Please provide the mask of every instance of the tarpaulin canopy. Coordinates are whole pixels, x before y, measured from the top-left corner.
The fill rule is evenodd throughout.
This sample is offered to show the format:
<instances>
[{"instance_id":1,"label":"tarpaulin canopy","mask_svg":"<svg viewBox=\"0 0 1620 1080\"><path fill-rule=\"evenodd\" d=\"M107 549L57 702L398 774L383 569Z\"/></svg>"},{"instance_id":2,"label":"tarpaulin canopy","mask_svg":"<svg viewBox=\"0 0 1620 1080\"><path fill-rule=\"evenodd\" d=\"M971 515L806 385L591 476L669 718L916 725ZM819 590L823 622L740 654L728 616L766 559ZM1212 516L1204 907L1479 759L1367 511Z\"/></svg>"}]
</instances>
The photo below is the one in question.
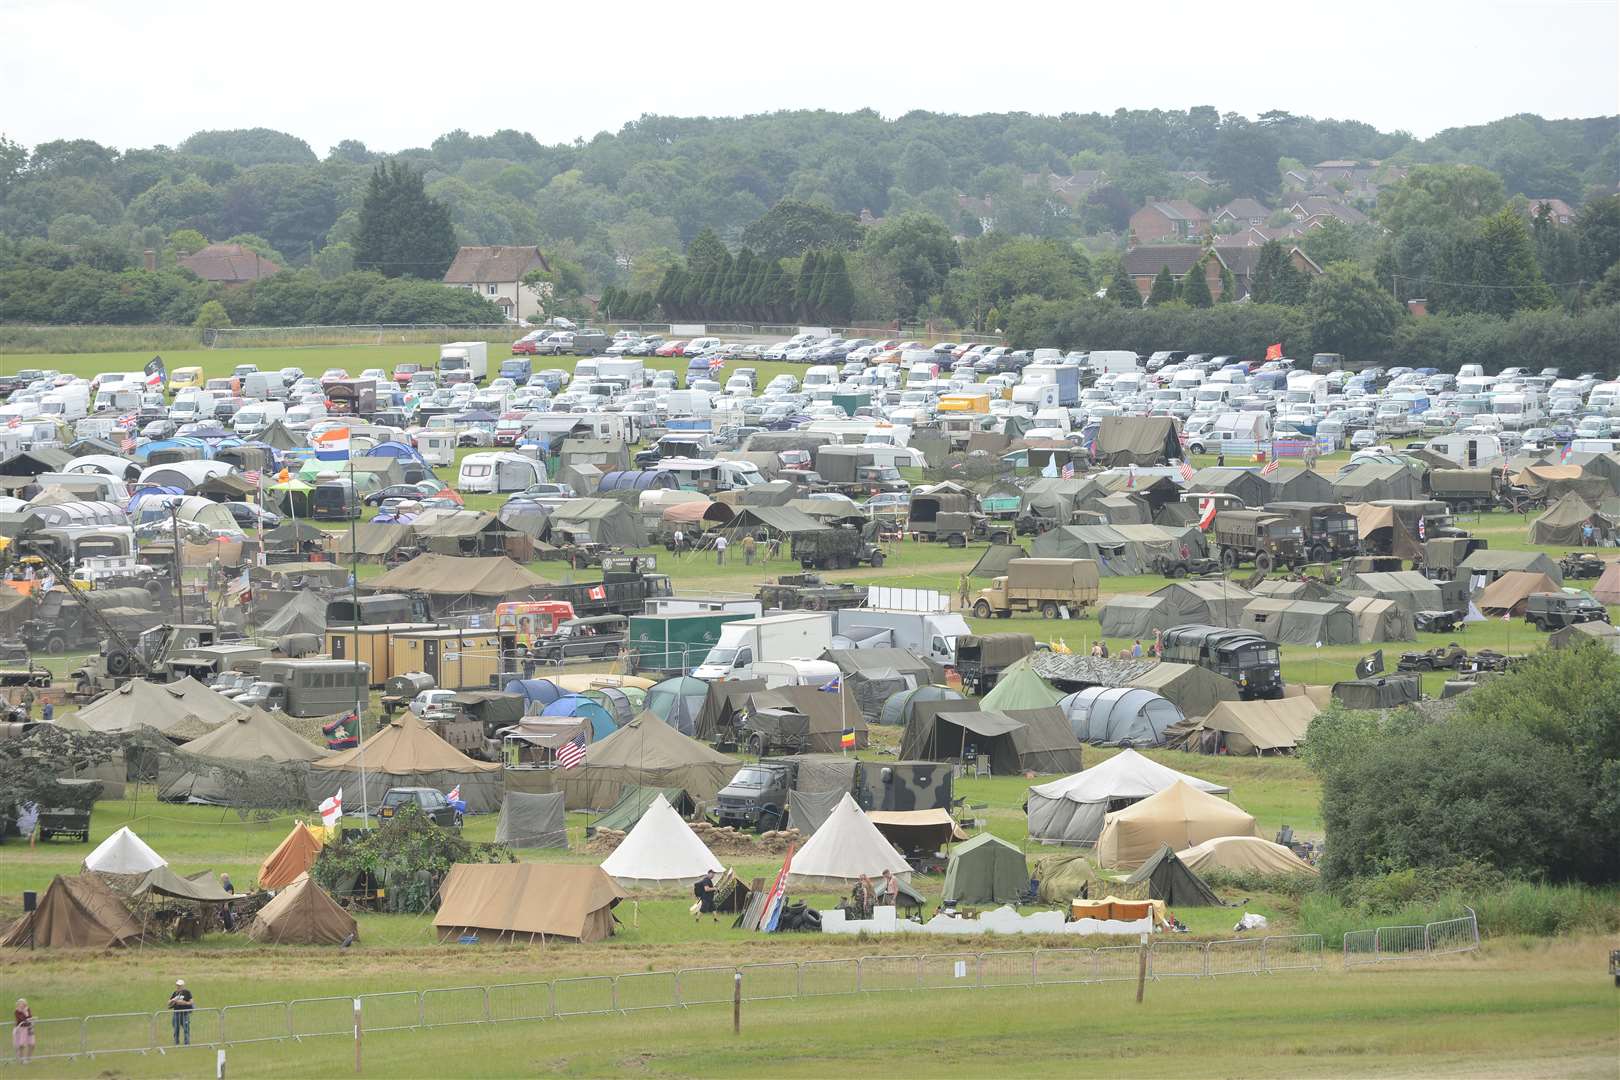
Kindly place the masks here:
<instances>
[{"instance_id":1,"label":"tarpaulin canopy","mask_svg":"<svg viewBox=\"0 0 1620 1080\"><path fill-rule=\"evenodd\" d=\"M568 848L563 793L529 793L509 790L504 796L496 831L496 841L517 849Z\"/></svg>"},{"instance_id":2,"label":"tarpaulin canopy","mask_svg":"<svg viewBox=\"0 0 1620 1080\"><path fill-rule=\"evenodd\" d=\"M1209 794L1228 794L1228 788L1175 771L1128 748L1092 768L1031 789L1026 808L1029 838L1043 841L1082 844L1094 843L1101 832L1108 807L1140 801L1181 781Z\"/></svg>"},{"instance_id":3,"label":"tarpaulin canopy","mask_svg":"<svg viewBox=\"0 0 1620 1080\"><path fill-rule=\"evenodd\" d=\"M180 877L165 865L149 870L131 892L132 896L143 897L154 895L202 903L224 903L235 899L234 894L227 892L214 881L211 874L206 872L190 878Z\"/></svg>"},{"instance_id":4,"label":"tarpaulin canopy","mask_svg":"<svg viewBox=\"0 0 1620 1080\"><path fill-rule=\"evenodd\" d=\"M1164 790L1124 809L1108 814L1097 843L1099 865L1134 869L1147 860L1165 843L1178 850L1220 836L1257 834L1255 818L1235 805L1183 782L1177 782Z\"/></svg>"},{"instance_id":5,"label":"tarpaulin canopy","mask_svg":"<svg viewBox=\"0 0 1620 1080\"><path fill-rule=\"evenodd\" d=\"M902 851L919 851L932 852L944 848L949 842L967 840L967 834L963 832L945 807L919 810L867 810L867 817L889 841Z\"/></svg>"},{"instance_id":6,"label":"tarpaulin canopy","mask_svg":"<svg viewBox=\"0 0 1620 1080\"><path fill-rule=\"evenodd\" d=\"M840 751L842 733L848 730L855 735L857 747L865 746L868 735L867 722L851 693L825 691L815 687L795 685L766 689L761 679L710 683L710 694L698 719L697 738L712 739L720 730L734 727L741 713L768 710L802 715L805 719L808 752L830 753Z\"/></svg>"},{"instance_id":7,"label":"tarpaulin canopy","mask_svg":"<svg viewBox=\"0 0 1620 1080\"><path fill-rule=\"evenodd\" d=\"M444 940L470 935L502 941L560 938L593 943L614 934L612 909L626 894L599 866L553 863L459 864L452 866L440 889L440 906L433 923Z\"/></svg>"},{"instance_id":8,"label":"tarpaulin canopy","mask_svg":"<svg viewBox=\"0 0 1620 1080\"><path fill-rule=\"evenodd\" d=\"M390 787L428 787L447 792L460 785L469 813L493 813L501 804L501 765L475 761L450 745L408 710L396 715L360 746L311 763L306 785L308 797L317 805L341 789L346 792L345 802L351 808L360 806L361 768L364 764L365 800L372 806L378 805Z\"/></svg>"},{"instance_id":9,"label":"tarpaulin canopy","mask_svg":"<svg viewBox=\"0 0 1620 1080\"><path fill-rule=\"evenodd\" d=\"M104 948L128 946L139 942L143 936L142 929L120 897L104 881L93 875L59 876L53 879L35 910L13 923L0 939L0 947L37 948Z\"/></svg>"},{"instance_id":10,"label":"tarpaulin canopy","mask_svg":"<svg viewBox=\"0 0 1620 1080\"><path fill-rule=\"evenodd\" d=\"M258 912L247 931L250 938L263 944L335 945L358 939L358 924L354 918L305 874L296 878Z\"/></svg>"},{"instance_id":11,"label":"tarpaulin canopy","mask_svg":"<svg viewBox=\"0 0 1620 1080\"><path fill-rule=\"evenodd\" d=\"M1012 844L990 833L983 833L954 848L948 860L942 894L942 903L965 905L1016 904L1028 887L1029 875L1024 853Z\"/></svg>"}]
</instances>

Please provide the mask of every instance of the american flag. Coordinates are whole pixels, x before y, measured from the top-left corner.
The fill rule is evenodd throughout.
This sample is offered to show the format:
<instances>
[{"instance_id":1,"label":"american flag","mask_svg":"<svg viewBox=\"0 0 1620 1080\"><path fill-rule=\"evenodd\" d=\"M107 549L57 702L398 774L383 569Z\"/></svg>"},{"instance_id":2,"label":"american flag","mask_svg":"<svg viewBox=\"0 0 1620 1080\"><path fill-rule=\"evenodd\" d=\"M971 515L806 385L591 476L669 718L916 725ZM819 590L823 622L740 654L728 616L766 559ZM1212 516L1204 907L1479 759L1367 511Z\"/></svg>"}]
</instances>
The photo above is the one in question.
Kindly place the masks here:
<instances>
[{"instance_id":1,"label":"american flag","mask_svg":"<svg viewBox=\"0 0 1620 1080\"><path fill-rule=\"evenodd\" d=\"M1195 476L1195 472L1189 464L1183 462L1180 467L1180 474L1183 480L1189 484L1193 482Z\"/></svg>"},{"instance_id":2,"label":"american flag","mask_svg":"<svg viewBox=\"0 0 1620 1080\"><path fill-rule=\"evenodd\" d=\"M136 440L132 437L126 437L121 444L122 450L126 452L133 451L137 445Z\"/></svg>"},{"instance_id":3,"label":"american flag","mask_svg":"<svg viewBox=\"0 0 1620 1080\"><path fill-rule=\"evenodd\" d=\"M584 760L586 743L585 734L581 731L556 750L555 759L558 765L565 769L569 769L577 766Z\"/></svg>"},{"instance_id":4,"label":"american flag","mask_svg":"<svg viewBox=\"0 0 1620 1080\"><path fill-rule=\"evenodd\" d=\"M250 470L243 473L244 481L254 488L258 488L261 483L261 475L259 471L255 470Z\"/></svg>"},{"instance_id":5,"label":"american flag","mask_svg":"<svg viewBox=\"0 0 1620 1080\"><path fill-rule=\"evenodd\" d=\"M1061 471L1061 477L1064 479L1073 479L1076 472L1072 460L1063 465Z\"/></svg>"},{"instance_id":6,"label":"american flag","mask_svg":"<svg viewBox=\"0 0 1620 1080\"><path fill-rule=\"evenodd\" d=\"M1273 456L1260 471L1261 477L1269 477L1279 468L1280 460Z\"/></svg>"}]
</instances>

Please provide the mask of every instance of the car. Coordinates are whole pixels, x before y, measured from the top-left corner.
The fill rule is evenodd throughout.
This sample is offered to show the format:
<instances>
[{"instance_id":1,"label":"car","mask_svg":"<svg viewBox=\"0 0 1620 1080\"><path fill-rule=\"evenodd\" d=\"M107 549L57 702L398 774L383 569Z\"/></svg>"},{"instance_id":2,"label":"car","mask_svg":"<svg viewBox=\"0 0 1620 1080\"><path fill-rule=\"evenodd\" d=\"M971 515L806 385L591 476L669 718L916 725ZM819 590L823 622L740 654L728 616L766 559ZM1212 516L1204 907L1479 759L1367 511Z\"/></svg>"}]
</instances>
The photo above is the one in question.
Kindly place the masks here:
<instances>
[{"instance_id":1,"label":"car","mask_svg":"<svg viewBox=\"0 0 1620 1080\"><path fill-rule=\"evenodd\" d=\"M516 499L520 498L526 500L563 498L571 499L576 497L574 489L568 483L554 482L544 482L530 485L522 491L510 497Z\"/></svg>"},{"instance_id":2,"label":"car","mask_svg":"<svg viewBox=\"0 0 1620 1080\"><path fill-rule=\"evenodd\" d=\"M362 500L363 505L378 506L389 499L398 498L417 500L434 494L436 489L426 486L427 482L390 485L366 495Z\"/></svg>"},{"instance_id":3,"label":"car","mask_svg":"<svg viewBox=\"0 0 1620 1080\"><path fill-rule=\"evenodd\" d=\"M1370 429L1357 430L1352 436L1350 443L1352 449L1362 449L1371 447L1377 443L1376 433Z\"/></svg>"},{"instance_id":4,"label":"car","mask_svg":"<svg viewBox=\"0 0 1620 1080\"><path fill-rule=\"evenodd\" d=\"M176 433L179 427L171 420L165 418L148 422L141 430L141 435L146 438L155 440L172 438Z\"/></svg>"},{"instance_id":5,"label":"car","mask_svg":"<svg viewBox=\"0 0 1620 1080\"><path fill-rule=\"evenodd\" d=\"M539 343L548 336L549 331L542 329L532 331L511 344L511 354L516 355L532 355L536 353Z\"/></svg>"},{"instance_id":6,"label":"car","mask_svg":"<svg viewBox=\"0 0 1620 1080\"><path fill-rule=\"evenodd\" d=\"M683 355L687 344L686 340L677 339L665 343L655 348L654 355L660 357L675 357Z\"/></svg>"},{"instance_id":7,"label":"car","mask_svg":"<svg viewBox=\"0 0 1620 1080\"><path fill-rule=\"evenodd\" d=\"M462 812L450 803L444 793L434 788L390 788L385 794L378 810L378 816L385 819L397 816L408 806L442 827L459 828L462 824Z\"/></svg>"},{"instance_id":8,"label":"car","mask_svg":"<svg viewBox=\"0 0 1620 1080\"><path fill-rule=\"evenodd\" d=\"M278 526L282 520L281 515L271 511L263 509L255 504L244 502L226 502L221 504L240 528L270 529Z\"/></svg>"}]
</instances>

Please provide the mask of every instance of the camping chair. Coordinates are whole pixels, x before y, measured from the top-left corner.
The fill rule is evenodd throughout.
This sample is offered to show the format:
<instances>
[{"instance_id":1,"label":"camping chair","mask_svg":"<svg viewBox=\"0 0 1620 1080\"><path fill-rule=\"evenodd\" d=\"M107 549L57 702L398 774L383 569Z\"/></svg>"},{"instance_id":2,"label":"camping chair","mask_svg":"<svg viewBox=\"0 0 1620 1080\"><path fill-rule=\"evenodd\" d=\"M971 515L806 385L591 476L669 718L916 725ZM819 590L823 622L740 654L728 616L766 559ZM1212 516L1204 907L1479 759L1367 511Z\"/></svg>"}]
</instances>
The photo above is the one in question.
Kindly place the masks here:
<instances>
[{"instance_id":1,"label":"camping chair","mask_svg":"<svg viewBox=\"0 0 1620 1080\"><path fill-rule=\"evenodd\" d=\"M976 755L974 761L974 774L975 778L989 778L991 775L991 763L989 757L985 755Z\"/></svg>"}]
</instances>

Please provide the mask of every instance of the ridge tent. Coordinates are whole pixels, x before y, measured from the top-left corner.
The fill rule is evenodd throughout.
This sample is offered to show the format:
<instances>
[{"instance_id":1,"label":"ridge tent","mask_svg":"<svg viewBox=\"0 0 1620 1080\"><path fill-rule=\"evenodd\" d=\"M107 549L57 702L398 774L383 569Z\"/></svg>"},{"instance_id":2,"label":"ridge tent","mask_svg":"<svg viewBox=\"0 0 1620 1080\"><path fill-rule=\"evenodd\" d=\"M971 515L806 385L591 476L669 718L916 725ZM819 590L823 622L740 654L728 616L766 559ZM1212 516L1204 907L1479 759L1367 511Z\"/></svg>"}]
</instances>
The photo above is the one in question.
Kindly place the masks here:
<instances>
[{"instance_id":1,"label":"ridge tent","mask_svg":"<svg viewBox=\"0 0 1620 1080\"><path fill-rule=\"evenodd\" d=\"M1110 467L1164 465L1182 456L1176 422L1171 417L1140 417L1111 416L1102 418L1094 439L1092 456L1098 464Z\"/></svg>"},{"instance_id":2,"label":"ridge tent","mask_svg":"<svg viewBox=\"0 0 1620 1080\"><path fill-rule=\"evenodd\" d=\"M1134 872L1124 880L1126 884L1147 884L1149 898L1163 901L1169 905L1191 907L1224 906L1218 897L1200 877L1183 863L1169 844L1161 844L1158 850Z\"/></svg>"},{"instance_id":3,"label":"ridge tent","mask_svg":"<svg viewBox=\"0 0 1620 1080\"><path fill-rule=\"evenodd\" d=\"M1351 469L1342 470L1334 480L1331 501L1346 504L1362 504L1380 500L1400 499L1409 500L1422 498L1420 476L1406 465L1398 462L1361 462Z\"/></svg>"},{"instance_id":4,"label":"ridge tent","mask_svg":"<svg viewBox=\"0 0 1620 1080\"><path fill-rule=\"evenodd\" d=\"M916 710L903 732L900 756L903 760L929 760L966 759L975 755L987 757L995 774L1005 775L1023 772L1058 773L1073 771L1081 767L1081 749L1063 712L1055 706L1002 712L981 710L978 703L964 700L931 702Z\"/></svg>"},{"instance_id":5,"label":"ridge tent","mask_svg":"<svg viewBox=\"0 0 1620 1080\"><path fill-rule=\"evenodd\" d=\"M819 891L847 889L864 874L876 881L886 868L903 882L909 882L912 870L906 860L863 813L847 791L809 841L794 855L786 882L787 887Z\"/></svg>"},{"instance_id":6,"label":"ridge tent","mask_svg":"<svg viewBox=\"0 0 1620 1080\"><path fill-rule=\"evenodd\" d=\"M1224 581L1219 582L1207 581L1175 581L1154 592L1151 596L1164 598L1165 604L1164 613L1171 620L1155 630L1188 623L1234 628L1239 627L1245 606L1255 598L1244 589Z\"/></svg>"},{"instance_id":7,"label":"ridge tent","mask_svg":"<svg viewBox=\"0 0 1620 1080\"><path fill-rule=\"evenodd\" d=\"M307 797L316 805L343 789L348 807L361 806L361 763L364 767L365 803L376 807L391 787L427 787L446 792L459 785L469 813L489 813L498 809L501 797L501 765L473 760L457 750L407 710L396 714L358 747L312 762L306 782Z\"/></svg>"},{"instance_id":8,"label":"ridge tent","mask_svg":"<svg viewBox=\"0 0 1620 1080\"><path fill-rule=\"evenodd\" d=\"M796 685L766 689L762 680L736 680L725 683L712 683L710 695L699 718L697 736L703 739L713 739L720 730L734 727L736 715L743 711L773 710L804 716L807 741L804 751L814 753L838 753L841 749L841 736L846 730L854 733L858 747L865 747L868 737L867 723L851 693L825 691L815 687Z\"/></svg>"},{"instance_id":9,"label":"ridge tent","mask_svg":"<svg viewBox=\"0 0 1620 1080\"><path fill-rule=\"evenodd\" d=\"M1228 794L1230 789L1174 770L1128 748L1095 767L1030 789L1026 810L1028 834L1032 840L1076 844L1094 844L1103 828L1106 813L1139 801L1181 782L1213 795Z\"/></svg>"},{"instance_id":10,"label":"ridge tent","mask_svg":"<svg viewBox=\"0 0 1620 1080\"><path fill-rule=\"evenodd\" d=\"M315 634L324 636L326 629L326 602L317 592L300 590L285 604L267 619L259 628L263 635L274 638L292 634Z\"/></svg>"},{"instance_id":11,"label":"ridge tent","mask_svg":"<svg viewBox=\"0 0 1620 1080\"><path fill-rule=\"evenodd\" d=\"M853 699L862 716L868 724L877 722L885 702L896 693L932 684L943 677L943 670L903 649L886 647L828 649L823 654L823 658L837 665L841 674L843 688Z\"/></svg>"},{"instance_id":12,"label":"ridge tent","mask_svg":"<svg viewBox=\"0 0 1620 1080\"><path fill-rule=\"evenodd\" d=\"M1346 607L1356 625L1357 643L1416 640L1412 614L1404 610L1392 600L1371 596L1355 596L1347 602Z\"/></svg>"},{"instance_id":13,"label":"ridge tent","mask_svg":"<svg viewBox=\"0 0 1620 1080\"><path fill-rule=\"evenodd\" d=\"M1602 604L1620 604L1620 561L1609 561L1600 577L1593 587L1592 596Z\"/></svg>"},{"instance_id":14,"label":"ridge tent","mask_svg":"<svg viewBox=\"0 0 1620 1080\"><path fill-rule=\"evenodd\" d=\"M1312 600L1319 601L1341 599L1333 588L1319 579L1307 578L1302 580L1266 579L1248 586L1248 590L1253 597L1264 597L1289 600Z\"/></svg>"},{"instance_id":15,"label":"ridge tent","mask_svg":"<svg viewBox=\"0 0 1620 1080\"><path fill-rule=\"evenodd\" d=\"M1145 671L1130 678L1126 685L1154 691L1176 706L1187 717L1204 715L1219 702L1239 700L1240 694L1238 687L1232 680L1199 665L1168 662L1158 662Z\"/></svg>"},{"instance_id":16,"label":"ridge tent","mask_svg":"<svg viewBox=\"0 0 1620 1080\"><path fill-rule=\"evenodd\" d=\"M1169 747L1207 753L1226 752L1233 755L1254 756L1294 750L1304 738L1310 722L1321 710L1309 697L1301 695L1272 700L1235 701L1221 702L1201 720L1190 721L1167 732L1166 736Z\"/></svg>"},{"instance_id":17,"label":"ridge tent","mask_svg":"<svg viewBox=\"0 0 1620 1080\"><path fill-rule=\"evenodd\" d=\"M167 866L167 862L126 826L120 828L108 837L83 860L83 869L94 872L123 875L144 874L151 870Z\"/></svg>"},{"instance_id":18,"label":"ridge tent","mask_svg":"<svg viewBox=\"0 0 1620 1080\"><path fill-rule=\"evenodd\" d=\"M433 922L443 941L487 934L497 941L564 938L588 944L614 935L613 909L626 895L599 866L549 863L459 864L453 865L440 888L440 906Z\"/></svg>"},{"instance_id":19,"label":"ridge tent","mask_svg":"<svg viewBox=\"0 0 1620 1080\"><path fill-rule=\"evenodd\" d=\"M1318 876L1320 870L1301 859L1290 849L1257 836L1226 836L1214 838L1177 852L1177 857L1188 870L1200 874L1216 869L1273 876L1287 874Z\"/></svg>"},{"instance_id":20,"label":"ridge tent","mask_svg":"<svg viewBox=\"0 0 1620 1080\"><path fill-rule=\"evenodd\" d=\"M721 873L724 868L697 835L662 796L658 795L619 845L601 864L601 869L623 888L655 888L674 884L691 885L708 872Z\"/></svg>"},{"instance_id":21,"label":"ridge tent","mask_svg":"<svg viewBox=\"0 0 1620 1080\"><path fill-rule=\"evenodd\" d=\"M564 802L562 793L530 793L510 791L504 795L494 841L516 849L568 848Z\"/></svg>"},{"instance_id":22,"label":"ridge tent","mask_svg":"<svg viewBox=\"0 0 1620 1080\"><path fill-rule=\"evenodd\" d=\"M1255 819L1241 808L1179 780L1167 788L1122 810L1107 814L1096 846L1099 865L1134 869L1146 861L1165 843L1178 850L1221 836L1257 834Z\"/></svg>"},{"instance_id":23,"label":"ridge tent","mask_svg":"<svg viewBox=\"0 0 1620 1080\"><path fill-rule=\"evenodd\" d=\"M99 948L123 947L140 942L143 931L121 898L101 879L92 874L75 876L57 875L51 882L35 910L22 916L0 938L0 947L39 948Z\"/></svg>"},{"instance_id":24,"label":"ridge tent","mask_svg":"<svg viewBox=\"0 0 1620 1080\"><path fill-rule=\"evenodd\" d=\"M1311 468L1304 469L1281 470L1266 478L1271 488L1265 503L1290 502L1330 503L1334 501L1333 481Z\"/></svg>"},{"instance_id":25,"label":"ridge tent","mask_svg":"<svg viewBox=\"0 0 1620 1080\"><path fill-rule=\"evenodd\" d=\"M981 698L980 704L984 710L1004 712L1008 710L1036 709L1056 706L1063 696L1032 669L1027 656L1008 666L998 678L994 687Z\"/></svg>"},{"instance_id":26,"label":"ridge tent","mask_svg":"<svg viewBox=\"0 0 1620 1080\"><path fill-rule=\"evenodd\" d=\"M258 874L258 884L261 889L277 890L295 881L312 867L323 845L323 840L306 824L299 822L261 864Z\"/></svg>"},{"instance_id":27,"label":"ridge tent","mask_svg":"<svg viewBox=\"0 0 1620 1080\"><path fill-rule=\"evenodd\" d=\"M231 770L249 770L280 774L287 782L301 785L308 763L328 755L262 710L252 709L233 720L228 720L201 736L180 745L175 762L159 769L159 798L166 801L227 805L239 805ZM222 777L209 764L216 761L226 770Z\"/></svg>"},{"instance_id":28,"label":"ridge tent","mask_svg":"<svg viewBox=\"0 0 1620 1080\"><path fill-rule=\"evenodd\" d=\"M1458 566L1459 573L1465 578L1482 577L1487 585L1509 572L1516 571L1545 574L1561 586L1564 577L1557 561L1543 552L1479 549L1472 552ZM1579 536L1572 544L1579 547Z\"/></svg>"},{"instance_id":29,"label":"ridge tent","mask_svg":"<svg viewBox=\"0 0 1620 1080\"><path fill-rule=\"evenodd\" d=\"M1059 703L1078 742L1104 746L1158 746L1163 744L1165 729L1185 719L1181 710L1162 696L1150 690L1134 687L1107 688L1091 687L1066 696Z\"/></svg>"},{"instance_id":30,"label":"ridge tent","mask_svg":"<svg viewBox=\"0 0 1620 1080\"><path fill-rule=\"evenodd\" d=\"M1169 599L1161 595L1116 594L1105 600L1097 609L1099 635L1105 638L1140 639L1153 636L1155 632L1178 624L1168 611Z\"/></svg>"},{"instance_id":31,"label":"ridge tent","mask_svg":"<svg viewBox=\"0 0 1620 1080\"><path fill-rule=\"evenodd\" d=\"M264 944L335 945L358 939L358 924L352 915L340 906L306 874L301 874L258 911L247 932L252 940Z\"/></svg>"},{"instance_id":32,"label":"ridge tent","mask_svg":"<svg viewBox=\"0 0 1620 1080\"><path fill-rule=\"evenodd\" d=\"M1293 601L1257 597L1245 606L1237 628L1253 632L1280 644L1312 645L1319 643L1326 645L1353 644L1358 641L1356 622L1343 603L1299 600Z\"/></svg>"},{"instance_id":33,"label":"ridge tent","mask_svg":"<svg viewBox=\"0 0 1620 1080\"><path fill-rule=\"evenodd\" d=\"M1421 699L1421 678L1415 673L1392 673L1387 675L1334 682L1331 688L1331 699L1338 701L1348 708L1361 710L1394 708L1404 704L1415 703Z\"/></svg>"},{"instance_id":34,"label":"ridge tent","mask_svg":"<svg viewBox=\"0 0 1620 1080\"><path fill-rule=\"evenodd\" d=\"M1572 490L1562 496L1531 522L1528 532L1528 540L1531 544L1570 547L1584 546L1584 526L1592 525L1599 540L1607 539L1614 530L1615 522L1601 514Z\"/></svg>"},{"instance_id":35,"label":"ridge tent","mask_svg":"<svg viewBox=\"0 0 1620 1080\"><path fill-rule=\"evenodd\" d=\"M507 789L532 792L563 791L568 810L612 808L628 787L680 788L696 801L710 801L734 774L736 762L705 744L681 734L657 718L645 712L604 739L588 746L584 761L573 769L507 770Z\"/></svg>"},{"instance_id":36,"label":"ridge tent","mask_svg":"<svg viewBox=\"0 0 1620 1080\"><path fill-rule=\"evenodd\" d=\"M461 611L488 611L492 601L527 598L531 589L550 585L545 579L505 556L465 557L426 553L379 576L359 583L365 592L420 592L434 599L433 611L448 614Z\"/></svg>"},{"instance_id":37,"label":"ridge tent","mask_svg":"<svg viewBox=\"0 0 1620 1080\"><path fill-rule=\"evenodd\" d=\"M1560 586L1544 573L1534 573L1526 571L1507 571L1486 587L1477 598L1478 609L1486 616L1500 616L1507 614L1516 617L1523 615L1528 597L1533 593L1557 593L1561 591Z\"/></svg>"},{"instance_id":38,"label":"ridge tent","mask_svg":"<svg viewBox=\"0 0 1620 1080\"><path fill-rule=\"evenodd\" d=\"M1245 507L1253 509L1261 507L1274 493L1269 479L1260 475L1258 467L1219 466L1208 466L1195 472L1187 487L1188 492L1220 494L1229 495L1240 499Z\"/></svg>"},{"instance_id":39,"label":"ridge tent","mask_svg":"<svg viewBox=\"0 0 1620 1080\"><path fill-rule=\"evenodd\" d=\"M1014 845L990 833L983 833L955 847L948 860L941 899L944 904L971 905L1016 904L1028 888L1029 873L1025 854Z\"/></svg>"},{"instance_id":40,"label":"ridge tent","mask_svg":"<svg viewBox=\"0 0 1620 1080\"><path fill-rule=\"evenodd\" d=\"M1007 563L1014 559L1029 557L1024 547L1014 544L990 544L967 575L971 578L992 578L1007 574Z\"/></svg>"},{"instance_id":41,"label":"ridge tent","mask_svg":"<svg viewBox=\"0 0 1620 1080\"><path fill-rule=\"evenodd\" d=\"M1340 588L1354 595L1369 595L1393 601L1407 614L1445 609L1442 591L1439 585L1415 571L1360 573L1345 579Z\"/></svg>"},{"instance_id":42,"label":"ridge tent","mask_svg":"<svg viewBox=\"0 0 1620 1080\"><path fill-rule=\"evenodd\" d=\"M613 547L638 548L646 545L646 536L640 520L626 503L611 498L582 498L569 501L551 511L550 530L554 543L560 534L580 542L589 542Z\"/></svg>"},{"instance_id":43,"label":"ridge tent","mask_svg":"<svg viewBox=\"0 0 1620 1080\"><path fill-rule=\"evenodd\" d=\"M659 788L655 787L627 786L612 807L589 823L587 831L593 834L595 830L605 828L627 832L635 826L656 797L661 797L673 807L684 818L690 817L696 808L692 800L680 787Z\"/></svg>"}]
</instances>

